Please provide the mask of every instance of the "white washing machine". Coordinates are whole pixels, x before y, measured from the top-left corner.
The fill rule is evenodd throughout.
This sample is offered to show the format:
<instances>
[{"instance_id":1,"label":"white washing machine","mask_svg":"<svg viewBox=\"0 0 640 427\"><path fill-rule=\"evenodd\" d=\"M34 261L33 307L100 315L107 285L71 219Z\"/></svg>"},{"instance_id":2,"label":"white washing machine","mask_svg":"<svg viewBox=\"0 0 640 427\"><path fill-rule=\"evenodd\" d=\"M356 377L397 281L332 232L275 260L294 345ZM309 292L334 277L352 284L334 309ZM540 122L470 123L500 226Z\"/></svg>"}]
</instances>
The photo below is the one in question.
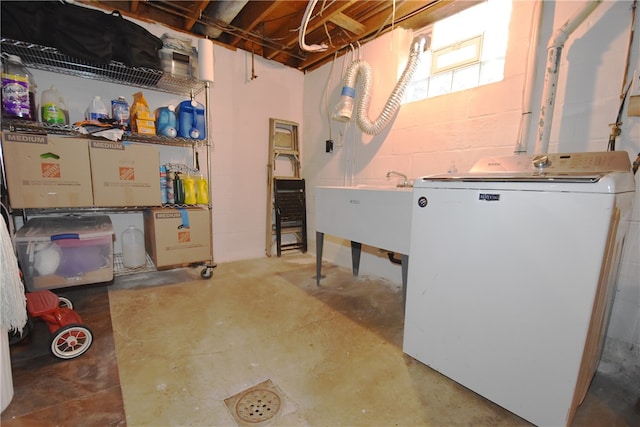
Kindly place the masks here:
<instances>
[{"instance_id":1,"label":"white washing machine","mask_svg":"<svg viewBox=\"0 0 640 427\"><path fill-rule=\"evenodd\" d=\"M414 183L411 233L403 349L405 353L530 422L543 426L569 425L588 388L599 361L614 295L620 257L634 198L635 185L627 152L592 152L484 158L466 174L425 177Z\"/></svg>"}]
</instances>

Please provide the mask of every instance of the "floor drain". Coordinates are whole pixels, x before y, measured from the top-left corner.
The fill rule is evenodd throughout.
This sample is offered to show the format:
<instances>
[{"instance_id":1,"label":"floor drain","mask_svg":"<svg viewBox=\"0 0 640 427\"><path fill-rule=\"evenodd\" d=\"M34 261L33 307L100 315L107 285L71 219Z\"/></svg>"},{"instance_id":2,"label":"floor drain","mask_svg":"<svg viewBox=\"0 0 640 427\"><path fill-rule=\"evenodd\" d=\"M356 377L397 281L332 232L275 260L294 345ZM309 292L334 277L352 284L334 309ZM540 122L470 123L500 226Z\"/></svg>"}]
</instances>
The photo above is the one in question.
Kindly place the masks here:
<instances>
[{"instance_id":1,"label":"floor drain","mask_svg":"<svg viewBox=\"0 0 640 427\"><path fill-rule=\"evenodd\" d=\"M258 423L266 421L274 417L279 412L281 405L281 399L275 392L265 389L254 389L248 391L242 395L236 404L235 410L238 417L242 420L249 423Z\"/></svg>"},{"instance_id":2,"label":"floor drain","mask_svg":"<svg viewBox=\"0 0 640 427\"><path fill-rule=\"evenodd\" d=\"M266 380L225 399L225 405L238 427L266 427L278 421L281 416L286 416L295 412L296 407L271 380Z\"/></svg>"}]
</instances>

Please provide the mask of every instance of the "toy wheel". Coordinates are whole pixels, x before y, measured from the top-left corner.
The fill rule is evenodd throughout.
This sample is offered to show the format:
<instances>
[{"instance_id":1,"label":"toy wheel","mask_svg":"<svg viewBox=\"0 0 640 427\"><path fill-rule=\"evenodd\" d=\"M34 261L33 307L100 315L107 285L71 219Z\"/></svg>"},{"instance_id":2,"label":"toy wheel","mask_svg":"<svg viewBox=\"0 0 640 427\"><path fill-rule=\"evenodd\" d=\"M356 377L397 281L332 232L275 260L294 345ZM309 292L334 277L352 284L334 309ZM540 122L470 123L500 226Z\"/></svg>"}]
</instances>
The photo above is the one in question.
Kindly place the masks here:
<instances>
[{"instance_id":1,"label":"toy wheel","mask_svg":"<svg viewBox=\"0 0 640 427\"><path fill-rule=\"evenodd\" d=\"M91 345L93 340L92 332L85 326L78 324L72 324L65 326L56 331L51 341L50 349L54 356L63 359L69 359L77 357L81 355L87 351Z\"/></svg>"},{"instance_id":2,"label":"toy wheel","mask_svg":"<svg viewBox=\"0 0 640 427\"><path fill-rule=\"evenodd\" d=\"M33 322L29 316L25 325L21 331L12 331L8 332L9 340L9 345L13 345L23 341L23 340L27 338L33 329Z\"/></svg>"},{"instance_id":3,"label":"toy wheel","mask_svg":"<svg viewBox=\"0 0 640 427\"><path fill-rule=\"evenodd\" d=\"M59 302L59 308L68 307L69 309L73 309L73 305L70 299L66 297L62 296L58 296Z\"/></svg>"}]
</instances>

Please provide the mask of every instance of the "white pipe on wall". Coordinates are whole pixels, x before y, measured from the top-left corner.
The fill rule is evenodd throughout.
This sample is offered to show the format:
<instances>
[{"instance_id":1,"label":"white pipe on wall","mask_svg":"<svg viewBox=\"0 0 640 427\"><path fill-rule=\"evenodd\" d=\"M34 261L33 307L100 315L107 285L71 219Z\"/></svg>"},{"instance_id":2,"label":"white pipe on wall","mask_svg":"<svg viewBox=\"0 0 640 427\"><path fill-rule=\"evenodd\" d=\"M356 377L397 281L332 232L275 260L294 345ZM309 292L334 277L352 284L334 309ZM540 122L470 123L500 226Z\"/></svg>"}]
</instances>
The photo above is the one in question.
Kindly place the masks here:
<instances>
[{"instance_id":1,"label":"white pipe on wall","mask_svg":"<svg viewBox=\"0 0 640 427\"><path fill-rule=\"evenodd\" d=\"M539 1L534 3L534 9L532 19L532 26L529 41L530 39L529 50L527 56L527 70L526 70L524 91L522 103L522 111L519 134L514 153L519 154L525 153L529 150L527 143L531 121L533 106L532 94L535 80L536 60L536 53L538 49L539 42L539 38L538 34L542 24L543 1Z\"/></svg>"},{"instance_id":2,"label":"white pipe on wall","mask_svg":"<svg viewBox=\"0 0 640 427\"><path fill-rule=\"evenodd\" d=\"M547 49L547 57L546 68L543 91L538 123L537 137L535 147L535 154L543 154L548 152L551 125L553 120L553 114L562 49L567 39L572 33L593 11L603 0L590 0L582 10L578 12L575 16L566 21L564 25L559 29L555 33L550 40Z\"/></svg>"}]
</instances>

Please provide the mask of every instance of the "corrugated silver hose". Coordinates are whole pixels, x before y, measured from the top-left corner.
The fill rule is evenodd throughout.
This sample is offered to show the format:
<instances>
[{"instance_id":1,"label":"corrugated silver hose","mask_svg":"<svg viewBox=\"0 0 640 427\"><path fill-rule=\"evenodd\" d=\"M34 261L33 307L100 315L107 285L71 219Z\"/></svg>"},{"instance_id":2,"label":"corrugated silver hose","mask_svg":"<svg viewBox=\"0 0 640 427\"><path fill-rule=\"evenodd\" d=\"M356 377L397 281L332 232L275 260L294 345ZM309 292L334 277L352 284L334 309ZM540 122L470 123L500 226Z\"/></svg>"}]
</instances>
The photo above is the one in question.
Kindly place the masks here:
<instances>
[{"instance_id":1,"label":"corrugated silver hose","mask_svg":"<svg viewBox=\"0 0 640 427\"><path fill-rule=\"evenodd\" d=\"M355 88L357 77L361 76L362 94L358 103L357 110L357 121L358 125L363 132L372 135L377 135L388 125L391 119L395 114L400 106L404 92L414 73L418 65L420 58L420 54L424 49L427 40L426 36L419 36L413 40L408 60L403 72L387 101L382 111L376 120L372 122L368 117L368 111L371 95L371 67L367 62L360 60L354 61L349 67L346 73L344 81L344 85L351 88Z\"/></svg>"}]
</instances>

